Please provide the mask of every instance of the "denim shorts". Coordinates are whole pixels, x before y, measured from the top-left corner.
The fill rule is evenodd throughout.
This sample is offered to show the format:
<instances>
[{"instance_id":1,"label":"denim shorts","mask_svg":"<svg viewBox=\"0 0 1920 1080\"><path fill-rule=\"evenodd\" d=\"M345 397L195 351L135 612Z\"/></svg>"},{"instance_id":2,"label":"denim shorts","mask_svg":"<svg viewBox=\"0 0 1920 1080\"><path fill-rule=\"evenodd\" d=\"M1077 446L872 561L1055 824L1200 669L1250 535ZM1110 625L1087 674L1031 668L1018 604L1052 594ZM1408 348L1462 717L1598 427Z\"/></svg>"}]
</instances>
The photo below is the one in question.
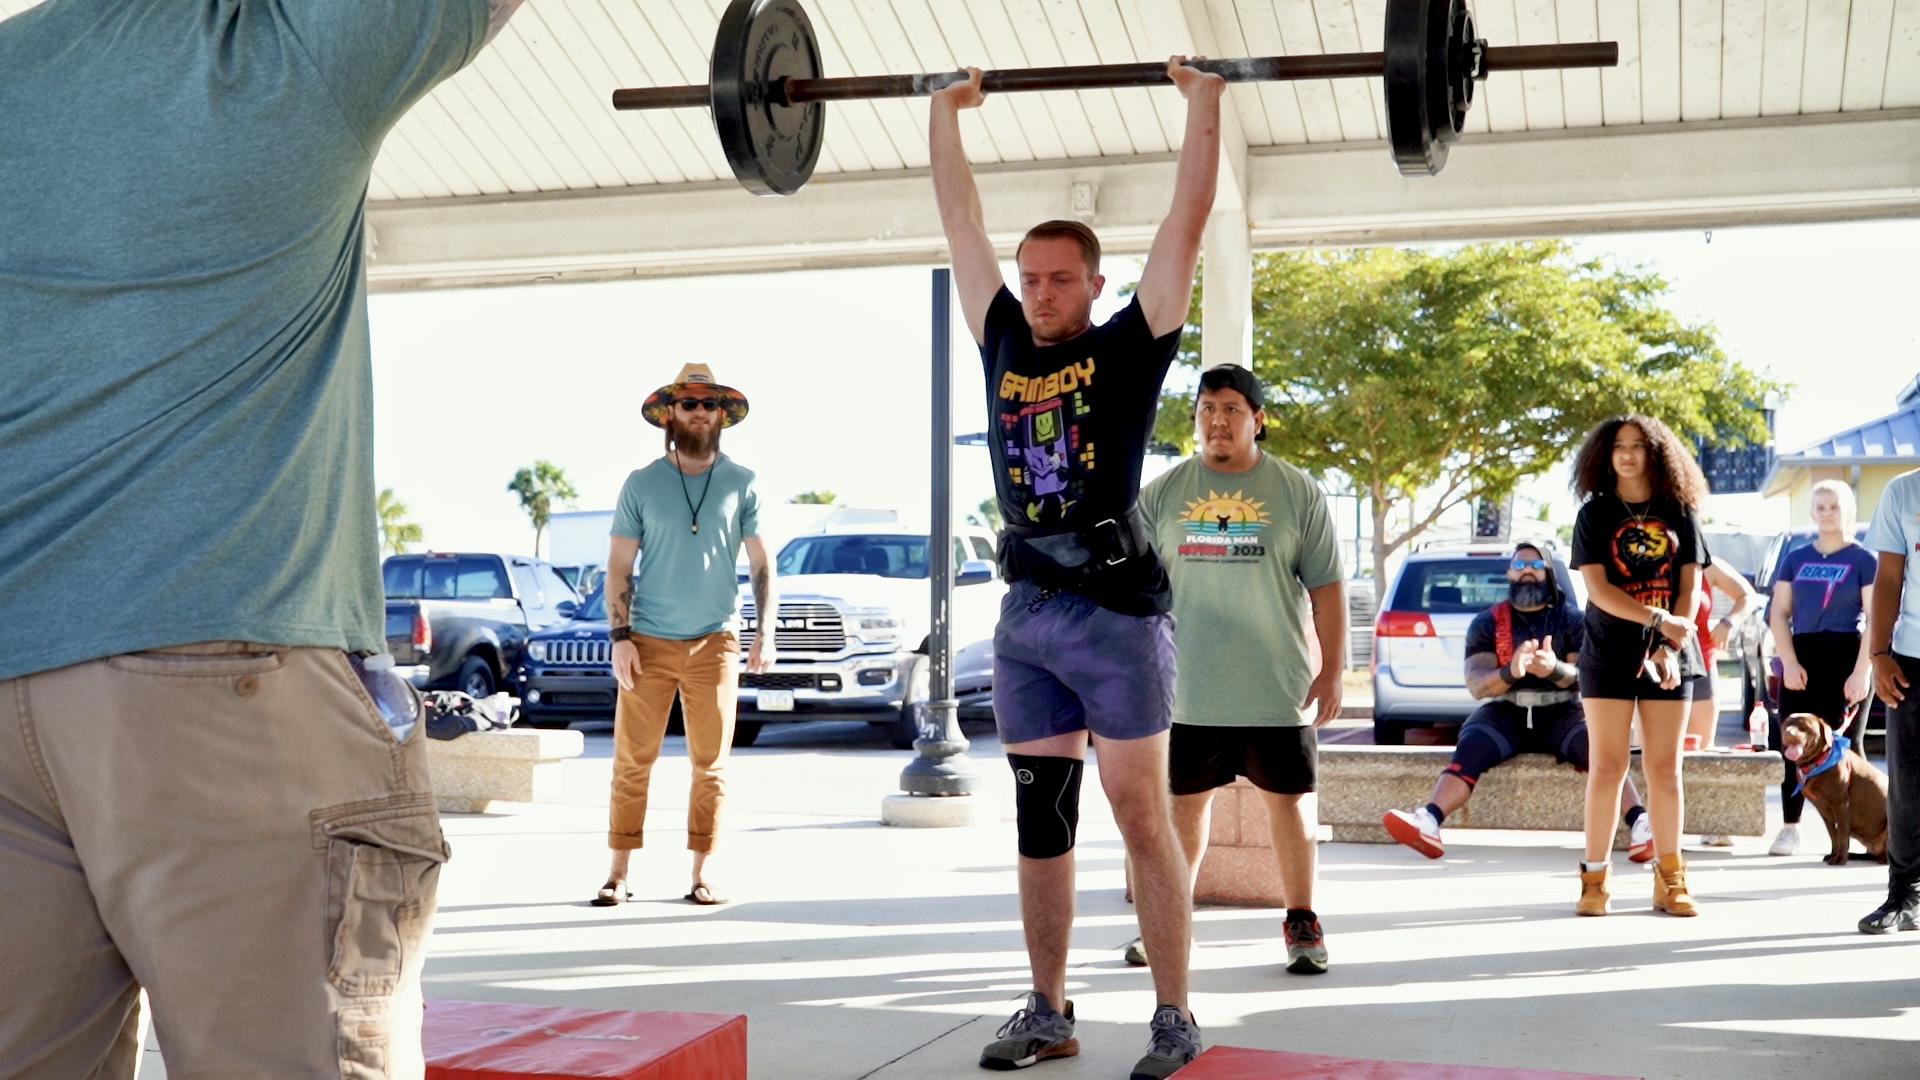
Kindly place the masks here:
<instances>
[{"instance_id":1,"label":"denim shorts","mask_svg":"<svg viewBox=\"0 0 1920 1080\"><path fill-rule=\"evenodd\" d=\"M1175 649L1171 614L1132 616L1113 612L1076 593L1044 591L1029 580L1010 584L995 633L994 708L1001 743L1012 744L1083 730L1105 738L1136 739L1164 732L1170 725L1175 679Z\"/></svg>"}]
</instances>

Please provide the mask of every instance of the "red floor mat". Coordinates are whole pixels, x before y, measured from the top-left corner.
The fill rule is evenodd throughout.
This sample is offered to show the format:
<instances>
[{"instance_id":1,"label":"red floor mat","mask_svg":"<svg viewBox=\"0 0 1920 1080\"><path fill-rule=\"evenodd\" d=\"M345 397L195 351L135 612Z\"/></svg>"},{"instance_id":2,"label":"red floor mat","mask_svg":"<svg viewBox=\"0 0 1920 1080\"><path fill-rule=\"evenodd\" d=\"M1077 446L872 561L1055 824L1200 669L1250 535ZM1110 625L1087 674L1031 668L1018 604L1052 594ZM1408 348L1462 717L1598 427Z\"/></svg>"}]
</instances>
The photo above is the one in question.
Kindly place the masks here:
<instances>
[{"instance_id":1,"label":"red floor mat","mask_svg":"<svg viewBox=\"0 0 1920 1080\"><path fill-rule=\"evenodd\" d=\"M1483 1066L1431 1064L1358 1059L1323 1055L1215 1046L1175 1074L1174 1080L1640 1080L1634 1078L1594 1074Z\"/></svg>"},{"instance_id":2,"label":"red floor mat","mask_svg":"<svg viewBox=\"0 0 1920 1080\"><path fill-rule=\"evenodd\" d=\"M423 1030L427 1080L517 1080L537 1077L543 1080L746 1080L746 1018L740 1015L686 1012L628 1012L508 1004L429 1000Z\"/></svg>"}]
</instances>

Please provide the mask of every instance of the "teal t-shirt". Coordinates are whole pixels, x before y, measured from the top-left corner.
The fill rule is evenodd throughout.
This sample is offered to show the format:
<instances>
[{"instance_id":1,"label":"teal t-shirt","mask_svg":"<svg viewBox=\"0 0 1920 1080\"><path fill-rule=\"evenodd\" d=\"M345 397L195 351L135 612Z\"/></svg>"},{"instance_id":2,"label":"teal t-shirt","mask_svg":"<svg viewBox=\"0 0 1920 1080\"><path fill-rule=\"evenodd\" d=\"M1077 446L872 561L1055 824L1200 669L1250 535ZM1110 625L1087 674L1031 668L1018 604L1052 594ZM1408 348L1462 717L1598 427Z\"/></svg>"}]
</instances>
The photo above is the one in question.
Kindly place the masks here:
<instances>
[{"instance_id":1,"label":"teal t-shirt","mask_svg":"<svg viewBox=\"0 0 1920 1080\"><path fill-rule=\"evenodd\" d=\"M1307 590L1343 580L1337 537L1323 492L1305 471L1264 453L1258 465L1244 473L1218 472L1196 457L1184 461L1147 485L1139 503L1171 582L1178 662L1173 719L1177 723L1217 726L1302 726L1313 719L1301 706L1312 680L1307 634Z\"/></svg>"},{"instance_id":2,"label":"teal t-shirt","mask_svg":"<svg viewBox=\"0 0 1920 1080\"><path fill-rule=\"evenodd\" d=\"M364 200L373 159L384 135L412 103L473 58L486 40L487 0L52 0L0 22L0 460L0 626L0 679L121 653L218 638L382 651L384 643L373 477L370 348L366 308Z\"/></svg>"},{"instance_id":3,"label":"teal t-shirt","mask_svg":"<svg viewBox=\"0 0 1920 1080\"><path fill-rule=\"evenodd\" d=\"M1880 494L1864 544L1870 551L1902 555L1905 559L1905 574L1901 596L1901 607L1896 620L1891 645L1896 652L1909 657L1920 657L1920 469L1898 475L1888 482Z\"/></svg>"},{"instance_id":4,"label":"teal t-shirt","mask_svg":"<svg viewBox=\"0 0 1920 1080\"><path fill-rule=\"evenodd\" d=\"M758 535L758 499L753 486L754 473L721 454L712 467L699 475L683 475L670 459L664 457L631 473L624 484L615 511L611 534L639 540L641 552L629 622L633 632L663 639L688 640L736 626L737 566L742 539Z\"/></svg>"}]
</instances>

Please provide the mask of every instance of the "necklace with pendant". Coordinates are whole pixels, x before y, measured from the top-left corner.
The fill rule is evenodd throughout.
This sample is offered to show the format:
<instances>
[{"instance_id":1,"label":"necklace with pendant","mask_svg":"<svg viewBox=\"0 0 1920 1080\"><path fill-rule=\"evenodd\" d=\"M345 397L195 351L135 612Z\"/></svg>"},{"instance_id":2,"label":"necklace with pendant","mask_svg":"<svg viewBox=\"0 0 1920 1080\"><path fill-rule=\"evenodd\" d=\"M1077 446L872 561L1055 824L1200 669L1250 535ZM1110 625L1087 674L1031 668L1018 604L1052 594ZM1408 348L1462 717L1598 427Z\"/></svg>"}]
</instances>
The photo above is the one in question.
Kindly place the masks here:
<instances>
[{"instance_id":1,"label":"necklace with pendant","mask_svg":"<svg viewBox=\"0 0 1920 1080\"><path fill-rule=\"evenodd\" d=\"M692 499L684 471L680 466L680 460L677 447L674 452L674 461L686 501L690 512L690 531L696 535L699 531L697 517L711 489L713 466L709 467L701 498L697 504ZM717 460L713 465L717 466Z\"/></svg>"},{"instance_id":2,"label":"necklace with pendant","mask_svg":"<svg viewBox=\"0 0 1920 1080\"><path fill-rule=\"evenodd\" d=\"M1648 498L1642 505L1646 508L1640 511L1635 511L1632 504L1616 492L1616 496L1620 501L1637 526L1643 525L1650 512L1652 499Z\"/></svg>"}]
</instances>

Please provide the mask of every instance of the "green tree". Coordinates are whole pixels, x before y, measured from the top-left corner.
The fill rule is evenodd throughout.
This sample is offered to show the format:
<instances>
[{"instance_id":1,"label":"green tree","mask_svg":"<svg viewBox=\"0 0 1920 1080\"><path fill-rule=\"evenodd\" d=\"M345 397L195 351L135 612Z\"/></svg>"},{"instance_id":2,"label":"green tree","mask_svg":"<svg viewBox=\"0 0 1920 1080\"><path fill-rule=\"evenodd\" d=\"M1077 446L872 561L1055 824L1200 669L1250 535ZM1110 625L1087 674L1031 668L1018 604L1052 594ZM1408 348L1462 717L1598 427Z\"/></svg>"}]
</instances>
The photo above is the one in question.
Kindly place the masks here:
<instances>
[{"instance_id":1,"label":"green tree","mask_svg":"<svg viewBox=\"0 0 1920 1080\"><path fill-rule=\"evenodd\" d=\"M578 497L578 493L565 475L563 469L545 460L537 460L532 467L523 467L516 472L507 490L517 496L523 510L529 517L535 529L533 554L539 558L541 540L556 501L563 501L569 504Z\"/></svg>"},{"instance_id":2,"label":"green tree","mask_svg":"<svg viewBox=\"0 0 1920 1080\"><path fill-rule=\"evenodd\" d=\"M392 488L383 488L377 496L376 508L383 552L400 553L407 551L409 545L423 541L423 528L408 518L410 511L406 504L398 500Z\"/></svg>"},{"instance_id":3,"label":"green tree","mask_svg":"<svg viewBox=\"0 0 1920 1080\"><path fill-rule=\"evenodd\" d=\"M977 511L978 518L983 525L997 532L1004 524L997 495L982 500Z\"/></svg>"},{"instance_id":4,"label":"green tree","mask_svg":"<svg viewBox=\"0 0 1920 1080\"><path fill-rule=\"evenodd\" d=\"M1659 416L1681 434L1741 443L1765 437L1764 421L1751 404L1785 388L1724 355L1711 325L1689 325L1660 304L1668 285L1657 275L1576 257L1564 241L1472 245L1446 250L1388 248L1259 254L1253 264L1253 365L1267 389L1268 450L1372 502L1374 575L1384 581L1385 560L1452 509L1479 496L1500 498L1565 458L1594 423L1624 411ZM1192 448L1192 395L1164 395L1156 437ZM1196 294L1181 360L1197 367L1200 297Z\"/></svg>"},{"instance_id":5,"label":"green tree","mask_svg":"<svg viewBox=\"0 0 1920 1080\"><path fill-rule=\"evenodd\" d=\"M832 506L837 504L837 496L833 491L823 489L804 492L798 494L790 498L789 502L795 504Z\"/></svg>"}]
</instances>

